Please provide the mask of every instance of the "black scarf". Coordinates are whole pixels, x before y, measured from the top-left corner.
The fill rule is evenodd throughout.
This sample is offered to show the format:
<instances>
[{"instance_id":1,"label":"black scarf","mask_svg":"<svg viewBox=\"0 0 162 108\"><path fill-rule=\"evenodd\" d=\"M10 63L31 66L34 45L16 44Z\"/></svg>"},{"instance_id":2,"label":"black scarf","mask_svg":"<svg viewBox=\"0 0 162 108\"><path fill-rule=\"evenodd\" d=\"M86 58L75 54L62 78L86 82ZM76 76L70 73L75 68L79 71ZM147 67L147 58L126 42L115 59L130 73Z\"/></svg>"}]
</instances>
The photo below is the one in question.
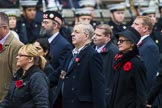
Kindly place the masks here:
<instances>
[{"instance_id":1,"label":"black scarf","mask_svg":"<svg viewBox=\"0 0 162 108\"><path fill-rule=\"evenodd\" d=\"M128 61L134 57L139 55L138 48L136 47L131 51L129 51L125 53L120 52L117 54L116 55L114 59L115 59L115 64L114 62L113 69L116 70L117 70L121 67Z\"/></svg>"}]
</instances>

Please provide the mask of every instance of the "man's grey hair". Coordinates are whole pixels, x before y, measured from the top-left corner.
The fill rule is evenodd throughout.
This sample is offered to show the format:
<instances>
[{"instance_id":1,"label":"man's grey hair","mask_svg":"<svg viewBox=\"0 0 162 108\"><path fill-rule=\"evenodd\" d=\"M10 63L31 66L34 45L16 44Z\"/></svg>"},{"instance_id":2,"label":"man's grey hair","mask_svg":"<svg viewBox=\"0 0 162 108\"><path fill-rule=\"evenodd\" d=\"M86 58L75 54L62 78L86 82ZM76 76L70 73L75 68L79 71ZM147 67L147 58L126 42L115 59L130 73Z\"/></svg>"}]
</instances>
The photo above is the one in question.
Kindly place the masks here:
<instances>
[{"instance_id":1,"label":"man's grey hair","mask_svg":"<svg viewBox=\"0 0 162 108\"><path fill-rule=\"evenodd\" d=\"M79 22L75 25L82 25L83 29L83 33L87 34L88 36L89 34L89 39L91 39L93 37L94 33L94 29L92 25L90 24Z\"/></svg>"}]
</instances>

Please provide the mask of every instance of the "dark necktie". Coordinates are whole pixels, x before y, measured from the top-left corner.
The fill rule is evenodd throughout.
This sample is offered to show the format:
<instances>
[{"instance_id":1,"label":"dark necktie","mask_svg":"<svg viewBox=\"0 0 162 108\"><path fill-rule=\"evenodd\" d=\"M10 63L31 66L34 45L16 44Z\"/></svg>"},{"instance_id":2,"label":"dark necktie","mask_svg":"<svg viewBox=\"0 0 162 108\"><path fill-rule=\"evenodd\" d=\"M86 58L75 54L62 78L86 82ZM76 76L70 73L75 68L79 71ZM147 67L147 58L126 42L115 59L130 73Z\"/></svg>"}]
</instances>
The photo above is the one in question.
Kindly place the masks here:
<instances>
[{"instance_id":1,"label":"dark necktie","mask_svg":"<svg viewBox=\"0 0 162 108\"><path fill-rule=\"evenodd\" d=\"M68 67L68 71L69 69L74 61L74 60L77 56L79 54L74 53L73 56L70 61ZM61 91L63 95L64 86L64 82L63 82L61 90Z\"/></svg>"},{"instance_id":2,"label":"dark necktie","mask_svg":"<svg viewBox=\"0 0 162 108\"><path fill-rule=\"evenodd\" d=\"M70 61L68 67L68 71L69 69L73 63L75 58L76 58L78 54L76 53L74 53L73 56Z\"/></svg>"},{"instance_id":3,"label":"dark necktie","mask_svg":"<svg viewBox=\"0 0 162 108\"><path fill-rule=\"evenodd\" d=\"M142 41L137 44L138 47L142 46L143 42Z\"/></svg>"}]
</instances>

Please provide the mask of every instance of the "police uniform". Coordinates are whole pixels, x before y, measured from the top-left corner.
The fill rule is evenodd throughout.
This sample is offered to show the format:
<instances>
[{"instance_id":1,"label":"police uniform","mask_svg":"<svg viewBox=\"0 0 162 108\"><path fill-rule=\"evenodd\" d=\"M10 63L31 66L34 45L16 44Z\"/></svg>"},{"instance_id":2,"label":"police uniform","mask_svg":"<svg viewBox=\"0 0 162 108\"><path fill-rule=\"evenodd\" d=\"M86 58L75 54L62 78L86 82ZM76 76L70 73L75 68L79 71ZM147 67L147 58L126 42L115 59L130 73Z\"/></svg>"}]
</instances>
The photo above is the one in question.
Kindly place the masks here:
<instances>
[{"instance_id":1,"label":"police uniform","mask_svg":"<svg viewBox=\"0 0 162 108\"><path fill-rule=\"evenodd\" d=\"M9 23L10 31L14 36L15 37L19 40L19 34L18 36L16 27L17 17L19 16L19 12L16 10L6 10L8 11L4 11L5 15L6 13L9 18ZM12 26L10 26L10 17L15 18L16 22L15 20L15 25L14 27L12 23Z\"/></svg>"},{"instance_id":2,"label":"police uniform","mask_svg":"<svg viewBox=\"0 0 162 108\"><path fill-rule=\"evenodd\" d=\"M116 42L115 34L124 30L127 28L126 25L122 24L122 23L119 25L118 25L112 20L111 19L108 23L108 26L109 24L113 31L113 38L112 39L115 44ZM109 5L108 7L111 13L115 12L116 11L124 11L125 9L125 5L123 4L111 4L113 5Z\"/></svg>"},{"instance_id":3,"label":"police uniform","mask_svg":"<svg viewBox=\"0 0 162 108\"><path fill-rule=\"evenodd\" d=\"M76 17L85 16L91 16L91 11L87 9L81 8L79 8L75 10L75 15Z\"/></svg>"},{"instance_id":4,"label":"police uniform","mask_svg":"<svg viewBox=\"0 0 162 108\"><path fill-rule=\"evenodd\" d=\"M88 0L90 1L85 0L81 0L80 2L79 0L79 4L80 8L85 8L90 7L94 9L96 4L96 1L94 0ZM97 28L95 27L101 23L99 21L95 21L93 18L90 23L94 28Z\"/></svg>"},{"instance_id":5,"label":"police uniform","mask_svg":"<svg viewBox=\"0 0 162 108\"><path fill-rule=\"evenodd\" d=\"M18 17L20 13L16 10L7 10L9 11L4 11L5 15L6 13L8 17L15 17L17 21L17 17ZM16 27L14 28L10 28L10 29L15 31L16 33L17 31Z\"/></svg>"},{"instance_id":6,"label":"police uniform","mask_svg":"<svg viewBox=\"0 0 162 108\"><path fill-rule=\"evenodd\" d=\"M141 2L137 1L134 1L134 11L138 12L136 13L134 13L134 16L132 16L131 20L126 23L127 26L131 26L132 25L134 20L135 20L136 16L137 16L141 15L141 11L143 8L147 8L149 5L149 1L139 1ZM133 10L132 13L133 14Z\"/></svg>"},{"instance_id":7,"label":"police uniform","mask_svg":"<svg viewBox=\"0 0 162 108\"><path fill-rule=\"evenodd\" d=\"M24 43L26 44L27 43L33 43L36 39L40 37L39 33L40 31L41 23L34 20L32 22L28 22L26 18L25 19L24 15L21 15L19 20L17 22L17 30L18 30L17 32L19 35L20 40ZM26 7L26 8L31 7L36 7L36 5L38 1L36 0L29 1L27 0L21 0L20 3L23 8Z\"/></svg>"}]
</instances>

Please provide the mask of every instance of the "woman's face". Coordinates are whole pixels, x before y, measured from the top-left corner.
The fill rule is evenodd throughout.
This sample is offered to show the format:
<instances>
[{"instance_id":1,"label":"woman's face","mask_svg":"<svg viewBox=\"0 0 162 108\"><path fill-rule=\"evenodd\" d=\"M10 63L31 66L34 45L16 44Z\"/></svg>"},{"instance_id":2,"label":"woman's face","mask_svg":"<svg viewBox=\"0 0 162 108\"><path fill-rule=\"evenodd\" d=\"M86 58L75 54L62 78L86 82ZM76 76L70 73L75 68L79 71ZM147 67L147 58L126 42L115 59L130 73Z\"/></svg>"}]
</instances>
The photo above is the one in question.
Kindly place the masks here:
<instances>
[{"instance_id":1,"label":"woman's face","mask_svg":"<svg viewBox=\"0 0 162 108\"><path fill-rule=\"evenodd\" d=\"M29 62L30 64L31 58L29 55L25 54L23 54L19 52L16 58L17 60L17 66L24 69L27 69Z\"/></svg>"},{"instance_id":2,"label":"woman's face","mask_svg":"<svg viewBox=\"0 0 162 108\"><path fill-rule=\"evenodd\" d=\"M39 42L34 42L33 45L34 46L38 49L39 55L44 56L45 57L47 53L46 53L40 45Z\"/></svg>"},{"instance_id":3,"label":"woman's face","mask_svg":"<svg viewBox=\"0 0 162 108\"><path fill-rule=\"evenodd\" d=\"M133 48L134 44L129 40L125 37L123 36L119 36L119 38L117 42L118 47L120 52L126 53L125 52L133 50Z\"/></svg>"}]
</instances>

